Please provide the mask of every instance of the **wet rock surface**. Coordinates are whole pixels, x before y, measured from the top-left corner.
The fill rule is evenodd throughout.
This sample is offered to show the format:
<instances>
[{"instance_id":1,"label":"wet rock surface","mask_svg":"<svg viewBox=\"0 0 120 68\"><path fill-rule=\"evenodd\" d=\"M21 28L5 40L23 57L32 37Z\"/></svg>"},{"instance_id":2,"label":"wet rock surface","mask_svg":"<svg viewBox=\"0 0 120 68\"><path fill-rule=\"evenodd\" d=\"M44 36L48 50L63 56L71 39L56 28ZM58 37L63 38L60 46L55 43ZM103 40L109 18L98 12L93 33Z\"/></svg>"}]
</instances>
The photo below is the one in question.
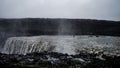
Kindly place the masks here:
<instances>
[{"instance_id":1,"label":"wet rock surface","mask_svg":"<svg viewBox=\"0 0 120 68\"><path fill-rule=\"evenodd\" d=\"M48 52L44 51L46 52L36 53L30 53L25 55L11 54L4 54L0 53L0 66L1 68L5 67L14 68L113 68L117 66L120 66L120 56L111 55L107 55L100 53L102 54L89 53L81 52L80 54L72 55L65 54L54 52Z\"/></svg>"}]
</instances>

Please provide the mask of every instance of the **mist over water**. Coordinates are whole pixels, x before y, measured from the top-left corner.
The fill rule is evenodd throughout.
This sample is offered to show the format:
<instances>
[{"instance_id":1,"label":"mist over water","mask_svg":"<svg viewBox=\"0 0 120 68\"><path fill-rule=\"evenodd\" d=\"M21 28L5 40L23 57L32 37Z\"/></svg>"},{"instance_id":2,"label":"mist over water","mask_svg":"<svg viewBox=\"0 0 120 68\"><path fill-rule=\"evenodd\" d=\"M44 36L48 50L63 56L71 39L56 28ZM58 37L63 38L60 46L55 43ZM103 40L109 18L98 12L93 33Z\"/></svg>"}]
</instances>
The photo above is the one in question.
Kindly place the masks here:
<instances>
[{"instance_id":1,"label":"mist over water","mask_svg":"<svg viewBox=\"0 0 120 68\"><path fill-rule=\"evenodd\" d=\"M57 46L55 51L69 54L75 54L75 49L73 45L72 47L73 43L72 41L70 42L69 40L74 40L74 38L72 36L70 37L66 35L67 37L66 36L64 40L63 36L59 36L59 38L55 40L57 40L57 45L59 46ZM58 31L58 35L65 35L66 33L73 34L74 34L74 32L72 28L72 24L70 23L68 23L70 22L64 19L61 19L59 22Z\"/></svg>"},{"instance_id":2,"label":"mist over water","mask_svg":"<svg viewBox=\"0 0 120 68\"><path fill-rule=\"evenodd\" d=\"M71 34L72 33L73 33L72 29L73 31L72 26L72 25L73 24L69 23L70 22L64 19L61 19L59 22L58 31L58 35L65 35L65 33Z\"/></svg>"}]
</instances>

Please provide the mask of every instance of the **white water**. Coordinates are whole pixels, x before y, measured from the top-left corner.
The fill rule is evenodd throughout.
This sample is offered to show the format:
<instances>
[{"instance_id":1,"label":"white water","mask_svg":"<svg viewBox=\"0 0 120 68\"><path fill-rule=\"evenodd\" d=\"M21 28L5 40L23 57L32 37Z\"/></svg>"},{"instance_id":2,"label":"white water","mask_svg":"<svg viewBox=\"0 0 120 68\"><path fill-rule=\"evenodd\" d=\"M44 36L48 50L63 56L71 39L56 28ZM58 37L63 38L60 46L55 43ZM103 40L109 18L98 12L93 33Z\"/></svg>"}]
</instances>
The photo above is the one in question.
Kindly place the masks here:
<instances>
[{"instance_id":1,"label":"white water","mask_svg":"<svg viewBox=\"0 0 120 68\"><path fill-rule=\"evenodd\" d=\"M50 51L62 53L74 54L76 54L81 50L85 50L85 49L89 51L90 53L90 50L94 48L95 49L101 50L105 50L105 49L111 52L115 52L120 53L120 37L116 37L104 36L97 37L93 36L92 37L88 36L34 36L32 37L14 37L8 38L6 42L2 51L2 53L13 54L24 54L34 52Z\"/></svg>"}]
</instances>

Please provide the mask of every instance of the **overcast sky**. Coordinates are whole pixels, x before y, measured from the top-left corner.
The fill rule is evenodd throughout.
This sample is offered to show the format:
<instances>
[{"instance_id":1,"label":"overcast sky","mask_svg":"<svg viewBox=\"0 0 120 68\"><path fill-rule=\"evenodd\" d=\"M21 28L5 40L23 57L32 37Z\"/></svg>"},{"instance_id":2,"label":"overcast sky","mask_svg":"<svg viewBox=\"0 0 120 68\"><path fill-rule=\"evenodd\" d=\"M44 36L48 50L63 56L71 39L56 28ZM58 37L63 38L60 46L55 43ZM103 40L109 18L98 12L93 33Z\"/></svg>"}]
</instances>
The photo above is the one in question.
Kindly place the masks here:
<instances>
[{"instance_id":1,"label":"overcast sky","mask_svg":"<svg viewBox=\"0 0 120 68\"><path fill-rule=\"evenodd\" d=\"M37 18L82 18L93 19L97 19L114 20L119 20L120 22L120 0L0 0L0 18L24 18L28 17Z\"/></svg>"}]
</instances>

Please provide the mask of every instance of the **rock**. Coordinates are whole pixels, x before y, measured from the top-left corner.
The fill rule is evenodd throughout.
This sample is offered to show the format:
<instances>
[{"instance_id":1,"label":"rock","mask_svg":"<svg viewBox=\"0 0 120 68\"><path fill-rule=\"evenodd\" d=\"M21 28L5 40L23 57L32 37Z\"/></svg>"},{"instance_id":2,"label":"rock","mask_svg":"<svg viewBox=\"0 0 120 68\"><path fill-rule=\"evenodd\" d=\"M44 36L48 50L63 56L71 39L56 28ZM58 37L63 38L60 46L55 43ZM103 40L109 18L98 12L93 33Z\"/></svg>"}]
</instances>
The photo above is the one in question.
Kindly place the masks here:
<instances>
[{"instance_id":1,"label":"rock","mask_svg":"<svg viewBox=\"0 0 120 68\"><path fill-rule=\"evenodd\" d=\"M112 66L114 64L115 65L120 64L119 61L120 61L120 57L118 56L110 56L109 54L109 56L105 54L98 54L100 53L96 54L82 53L75 55L61 54L62 53L52 52L42 52L40 53L33 53L25 55L9 54L0 54L0 64L3 65L8 66L6 65L23 66L27 66L25 65L32 66L36 66L37 64L38 68L40 66L45 66L43 67L50 66L55 66L59 67L60 66L64 66L68 68L68 66L74 67L78 66L76 67L82 67L84 68L86 66L98 64L99 65L106 65L106 63L112 64L111 63L113 64L111 65L109 66ZM114 62L115 62L117 63L113 63Z\"/></svg>"}]
</instances>

